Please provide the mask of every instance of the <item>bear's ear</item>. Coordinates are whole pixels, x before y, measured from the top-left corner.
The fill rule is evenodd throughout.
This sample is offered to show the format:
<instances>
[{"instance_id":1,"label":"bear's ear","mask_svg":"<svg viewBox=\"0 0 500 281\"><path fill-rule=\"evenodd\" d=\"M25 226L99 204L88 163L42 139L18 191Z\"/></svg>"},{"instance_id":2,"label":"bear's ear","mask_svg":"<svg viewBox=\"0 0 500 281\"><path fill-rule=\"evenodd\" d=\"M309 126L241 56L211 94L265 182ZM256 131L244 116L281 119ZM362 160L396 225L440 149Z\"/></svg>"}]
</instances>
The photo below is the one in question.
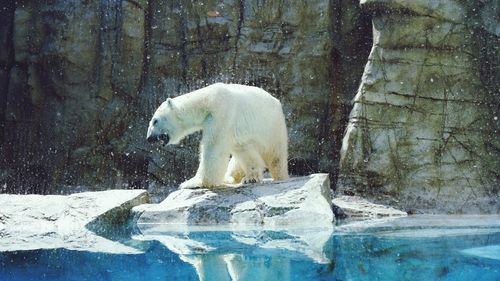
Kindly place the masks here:
<instances>
[{"instance_id":1,"label":"bear's ear","mask_svg":"<svg viewBox=\"0 0 500 281\"><path fill-rule=\"evenodd\" d=\"M167 99L166 101L169 108L172 109L174 108L174 106L173 102L171 98L167 98Z\"/></svg>"}]
</instances>

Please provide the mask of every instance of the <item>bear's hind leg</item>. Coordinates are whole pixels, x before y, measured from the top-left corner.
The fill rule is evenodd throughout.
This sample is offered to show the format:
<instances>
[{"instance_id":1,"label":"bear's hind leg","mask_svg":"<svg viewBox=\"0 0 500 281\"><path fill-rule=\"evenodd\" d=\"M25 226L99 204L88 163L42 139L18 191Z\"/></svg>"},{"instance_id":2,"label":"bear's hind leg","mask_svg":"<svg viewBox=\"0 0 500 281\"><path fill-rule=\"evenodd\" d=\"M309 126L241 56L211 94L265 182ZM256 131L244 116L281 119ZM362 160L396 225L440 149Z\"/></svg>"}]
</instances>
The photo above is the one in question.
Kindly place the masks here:
<instances>
[{"instance_id":1,"label":"bear's hind leg","mask_svg":"<svg viewBox=\"0 0 500 281\"><path fill-rule=\"evenodd\" d=\"M288 169L288 156L286 148L285 150L279 151L270 156L269 159L266 159L266 163L269 170L273 178L273 180L282 180L287 179L289 178Z\"/></svg>"},{"instance_id":2,"label":"bear's hind leg","mask_svg":"<svg viewBox=\"0 0 500 281\"><path fill-rule=\"evenodd\" d=\"M230 159L227 171L225 177L225 182L231 184L236 184L240 183L245 175L245 174L240 164L234 155Z\"/></svg>"},{"instance_id":3,"label":"bear's hind leg","mask_svg":"<svg viewBox=\"0 0 500 281\"><path fill-rule=\"evenodd\" d=\"M246 149L248 150L241 151L234 155L236 159L240 164L245 174L241 182L246 184L247 183L257 183L262 181L263 177L263 173L265 166L264 161L256 149Z\"/></svg>"}]
</instances>

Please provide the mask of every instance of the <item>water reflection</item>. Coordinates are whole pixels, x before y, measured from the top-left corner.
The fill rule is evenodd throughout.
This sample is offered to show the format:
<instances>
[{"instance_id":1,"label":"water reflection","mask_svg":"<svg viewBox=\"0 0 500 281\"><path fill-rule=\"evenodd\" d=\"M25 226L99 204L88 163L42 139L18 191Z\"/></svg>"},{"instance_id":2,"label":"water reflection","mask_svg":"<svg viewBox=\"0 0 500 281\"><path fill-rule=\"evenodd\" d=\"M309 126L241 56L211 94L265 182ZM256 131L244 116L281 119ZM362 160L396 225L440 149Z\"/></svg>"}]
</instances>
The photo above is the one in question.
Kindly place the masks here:
<instances>
[{"instance_id":1,"label":"water reflection","mask_svg":"<svg viewBox=\"0 0 500 281\"><path fill-rule=\"evenodd\" d=\"M291 270L291 267L302 267L306 271L317 268L310 272L316 274L327 269L332 261L333 253L332 248L328 246L333 233L333 226L328 227L304 229L276 230L213 231L162 231L161 226L141 230L142 234L133 236L133 240L146 241L154 240L162 244L171 251L179 255L180 259L192 265L195 269L200 280L232 280L236 281L249 280L295 280L291 274L297 270Z\"/></svg>"}]
</instances>

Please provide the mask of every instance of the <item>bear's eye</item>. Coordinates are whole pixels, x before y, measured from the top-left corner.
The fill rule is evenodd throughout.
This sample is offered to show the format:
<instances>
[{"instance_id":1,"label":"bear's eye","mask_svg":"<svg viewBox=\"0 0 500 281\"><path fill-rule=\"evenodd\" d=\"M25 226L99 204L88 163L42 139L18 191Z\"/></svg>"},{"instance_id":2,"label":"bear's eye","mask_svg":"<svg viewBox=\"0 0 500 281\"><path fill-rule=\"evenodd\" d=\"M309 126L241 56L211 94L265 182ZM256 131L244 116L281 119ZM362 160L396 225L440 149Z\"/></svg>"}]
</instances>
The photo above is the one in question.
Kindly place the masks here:
<instances>
[{"instance_id":1,"label":"bear's eye","mask_svg":"<svg viewBox=\"0 0 500 281\"><path fill-rule=\"evenodd\" d=\"M154 119L152 124L153 124L154 127L158 122L158 119Z\"/></svg>"}]
</instances>

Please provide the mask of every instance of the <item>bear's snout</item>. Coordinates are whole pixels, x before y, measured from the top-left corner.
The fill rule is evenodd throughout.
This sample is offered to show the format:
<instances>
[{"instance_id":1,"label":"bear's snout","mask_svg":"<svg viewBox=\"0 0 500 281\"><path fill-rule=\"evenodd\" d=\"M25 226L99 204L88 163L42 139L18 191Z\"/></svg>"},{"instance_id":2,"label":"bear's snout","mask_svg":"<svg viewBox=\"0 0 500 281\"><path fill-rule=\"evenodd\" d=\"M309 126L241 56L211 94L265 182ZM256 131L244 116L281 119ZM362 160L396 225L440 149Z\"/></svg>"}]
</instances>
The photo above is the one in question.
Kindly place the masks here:
<instances>
[{"instance_id":1,"label":"bear's snout","mask_svg":"<svg viewBox=\"0 0 500 281\"><path fill-rule=\"evenodd\" d=\"M157 135L151 135L147 137L147 141L151 143L153 143L161 140L165 144L167 144L169 141L169 136L166 134L161 134Z\"/></svg>"}]
</instances>

